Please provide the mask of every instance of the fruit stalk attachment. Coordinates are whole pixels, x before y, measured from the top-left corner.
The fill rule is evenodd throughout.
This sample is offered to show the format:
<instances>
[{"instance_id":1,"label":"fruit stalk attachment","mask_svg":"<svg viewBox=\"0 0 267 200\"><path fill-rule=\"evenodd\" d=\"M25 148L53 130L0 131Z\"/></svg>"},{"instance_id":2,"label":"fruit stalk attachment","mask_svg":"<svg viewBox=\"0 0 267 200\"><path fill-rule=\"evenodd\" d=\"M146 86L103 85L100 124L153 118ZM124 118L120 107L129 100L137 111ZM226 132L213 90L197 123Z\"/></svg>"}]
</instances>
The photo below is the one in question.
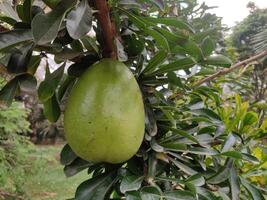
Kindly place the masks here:
<instances>
[{"instance_id":1,"label":"fruit stalk attachment","mask_svg":"<svg viewBox=\"0 0 267 200\"><path fill-rule=\"evenodd\" d=\"M98 12L96 14L98 22L101 28L101 32L103 41L101 45L103 50L102 53L103 57L107 58L111 58L116 59L117 57L117 52L116 47L114 43L115 35L116 35L115 28L115 27L111 20L110 15L110 10L108 4L106 0L94 0L94 5Z\"/></svg>"}]
</instances>

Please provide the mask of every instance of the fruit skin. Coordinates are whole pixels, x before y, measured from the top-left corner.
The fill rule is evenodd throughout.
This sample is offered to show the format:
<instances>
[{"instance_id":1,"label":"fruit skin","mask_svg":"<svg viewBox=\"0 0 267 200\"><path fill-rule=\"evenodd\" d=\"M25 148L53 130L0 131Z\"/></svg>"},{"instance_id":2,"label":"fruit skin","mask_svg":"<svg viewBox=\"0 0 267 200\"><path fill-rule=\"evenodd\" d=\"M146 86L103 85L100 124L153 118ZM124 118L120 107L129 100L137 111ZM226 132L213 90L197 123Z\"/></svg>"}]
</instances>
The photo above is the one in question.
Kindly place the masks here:
<instances>
[{"instance_id":1,"label":"fruit skin","mask_svg":"<svg viewBox=\"0 0 267 200\"><path fill-rule=\"evenodd\" d=\"M110 59L104 59L89 68L80 78L71 91L66 108L64 118L64 127L66 140L75 153L83 159L97 163L99 162L120 163L129 159L137 152L142 142L144 134L144 120L145 116L142 96L138 85L131 71L122 63L118 61Z\"/></svg>"}]
</instances>

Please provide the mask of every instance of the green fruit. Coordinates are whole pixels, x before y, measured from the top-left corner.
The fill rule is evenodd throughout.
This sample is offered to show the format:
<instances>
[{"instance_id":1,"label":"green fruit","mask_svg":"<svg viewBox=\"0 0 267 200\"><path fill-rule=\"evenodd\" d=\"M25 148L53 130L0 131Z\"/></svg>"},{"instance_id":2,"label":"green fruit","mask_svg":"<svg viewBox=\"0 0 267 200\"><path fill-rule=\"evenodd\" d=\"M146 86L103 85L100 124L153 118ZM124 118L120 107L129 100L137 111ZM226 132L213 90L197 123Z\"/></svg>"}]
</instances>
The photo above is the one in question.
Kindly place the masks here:
<instances>
[{"instance_id":1,"label":"green fruit","mask_svg":"<svg viewBox=\"0 0 267 200\"><path fill-rule=\"evenodd\" d=\"M70 94L64 116L64 125L66 140L75 153L80 157L89 161L96 162L120 163L129 159L136 153L142 143L144 132L144 107L140 90L136 81L130 70L121 62L110 59L104 59L89 68L80 78L73 88Z\"/></svg>"}]
</instances>

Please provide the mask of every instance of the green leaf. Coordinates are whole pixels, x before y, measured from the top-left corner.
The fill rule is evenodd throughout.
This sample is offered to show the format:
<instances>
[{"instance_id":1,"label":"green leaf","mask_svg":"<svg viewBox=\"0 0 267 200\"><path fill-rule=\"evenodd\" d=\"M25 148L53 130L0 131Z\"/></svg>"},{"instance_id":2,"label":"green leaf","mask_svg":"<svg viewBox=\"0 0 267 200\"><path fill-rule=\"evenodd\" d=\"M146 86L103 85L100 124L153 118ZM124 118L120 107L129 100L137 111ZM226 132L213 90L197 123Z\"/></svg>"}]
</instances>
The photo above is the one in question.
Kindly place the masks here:
<instances>
[{"instance_id":1,"label":"green leaf","mask_svg":"<svg viewBox=\"0 0 267 200\"><path fill-rule=\"evenodd\" d=\"M189 69L194 66L196 62L190 58L188 57L186 58L182 58L175 61L166 65L161 66L159 69L154 72L153 72L149 75L153 76L169 72L172 72L180 70L185 70Z\"/></svg>"},{"instance_id":2,"label":"green leaf","mask_svg":"<svg viewBox=\"0 0 267 200\"><path fill-rule=\"evenodd\" d=\"M211 156L213 155L217 155L218 153L216 150L212 149L197 147L192 147L194 148L189 148L187 151L193 154L202 155L207 155Z\"/></svg>"},{"instance_id":3,"label":"green leaf","mask_svg":"<svg viewBox=\"0 0 267 200\"><path fill-rule=\"evenodd\" d=\"M14 97L19 87L18 80L19 79L15 78L10 81L1 89L0 94L0 105L3 104L8 105L6 106L10 106L12 103Z\"/></svg>"},{"instance_id":4,"label":"green leaf","mask_svg":"<svg viewBox=\"0 0 267 200\"><path fill-rule=\"evenodd\" d=\"M154 136L157 134L157 129L158 131L156 120L155 115L153 111L150 107L146 106L145 107L145 126L146 130L149 134L149 135L153 137Z\"/></svg>"},{"instance_id":5,"label":"green leaf","mask_svg":"<svg viewBox=\"0 0 267 200\"><path fill-rule=\"evenodd\" d=\"M203 108L204 109L199 109L191 110L190 112L198 116L205 116L213 120L220 121L221 121L221 117L216 113L212 110L211 109Z\"/></svg>"},{"instance_id":6,"label":"green leaf","mask_svg":"<svg viewBox=\"0 0 267 200\"><path fill-rule=\"evenodd\" d=\"M60 86L58 90L57 94L59 101L63 101L62 100L64 96L67 92L70 88L71 89L74 84L76 79L75 77L71 77L67 75L66 76L66 77L63 82Z\"/></svg>"},{"instance_id":7,"label":"green leaf","mask_svg":"<svg viewBox=\"0 0 267 200\"><path fill-rule=\"evenodd\" d=\"M187 145L182 143L178 143L174 141L173 142L165 143L161 144L161 146L165 148L167 150L172 151L183 152L187 150Z\"/></svg>"},{"instance_id":8,"label":"green leaf","mask_svg":"<svg viewBox=\"0 0 267 200\"><path fill-rule=\"evenodd\" d=\"M170 130L174 133L178 134L192 141L197 144L198 144L198 140L196 138L185 131L178 129L173 128L169 128L169 130Z\"/></svg>"},{"instance_id":9,"label":"green leaf","mask_svg":"<svg viewBox=\"0 0 267 200\"><path fill-rule=\"evenodd\" d=\"M32 74L30 75L34 75L41 61L41 57L39 55L37 56L31 56L29 63L27 67L27 73Z\"/></svg>"},{"instance_id":10,"label":"green leaf","mask_svg":"<svg viewBox=\"0 0 267 200\"><path fill-rule=\"evenodd\" d=\"M175 72L169 72L167 75L169 82L169 83L182 89L185 89L185 87L183 83L182 82L181 78L177 76Z\"/></svg>"},{"instance_id":11,"label":"green leaf","mask_svg":"<svg viewBox=\"0 0 267 200\"><path fill-rule=\"evenodd\" d=\"M58 5L58 2L59 4L61 0L42 0L46 5L53 9Z\"/></svg>"},{"instance_id":12,"label":"green leaf","mask_svg":"<svg viewBox=\"0 0 267 200\"><path fill-rule=\"evenodd\" d=\"M68 144L66 144L62 149L60 155L60 163L63 165L68 165L74 161L77 157L77 155L76 155Z\"/></svg>"},{"instance_id":13,"label":"green leaf","mask_svg":"<svg viewBox=\"0 0 267 200\"><path fill-rule=\"evenodd\" d=\"M250 126L256 123L257 123L258 119L258 114L254 112L247 112L242 122L243 127L248 126Z\"/></svg>"},{"instance_id":14,"label":"green leaf","mask_svg":"<svg viewBox=\"0 0 267 200\"><path fill-rule=\"evenodd\" d=\"M263 196L261 191L257 189L254 185L251 185L248 181L243 178L240 177L240 179L242 184L246 189L249 193L252 199L253 197L253 200L265 200L264 196Z\"/></svg>"},{"instance_id":15,"label":"green leaf","mask_svg":"<svg viewBox=\"0 0 267 200\"><path fill-rule=\"evenodd\" d=\"M145 68L142 73L148 73L152 71L154 71L154 68L155 70L157 66L161 64L166 60L167 56L167 52L164 50L160 50L160 51L156 53L154 57L149 61L147 66Z\"/></svg>"},{"instance_id":16,"label":"green leaf","mask_svg":"<svg viewBox=\"0 0 267 200\"><path fill-rule=\"evenodd\" d=\"M31 22L32 18L32 4L34 0L25 0L23 4L23 11L25 22Z\"/></svg>"},{"instance_id":17,"label":"green leaf","mask_svg":"<svg viewBox=\"0 0 267 200\"><path fill-rule=\"evenodd\" d=\"M126 198L126 200L142 200L141 197L141 196L140 192L136 191L132 191L130 192L126 192L126 196L125 194Z\"/></svg>"},{"instance_id":18,"label":"green leaf","mask_svg":"<svg viewBox=\"0 0 267 200\"><path fill-rule=\"evenodd\" d=\"M172 161L175 166L176 166L185 173L192 176L193 175L197 174L197 171L196 171L188 166L174 159L170 158L171 162Z\"/></svg>"},{"instance_id":19,"label":"green leaf","mask_svg":"<svg viewBox=\"0 0 267 200\"><path fill-rule=\"evenodd\" d=\"M60 116L61 112L57 98L55 94L53 96L48 99L44 102L43 101L44 109L44 114L47 119L51 122L56 122Z\"/></svg>"},{"instance_id":20,"label":"green leaf","mask_svg":"<svg viewBox=\"0 0 267 200\"><path fill-rule=\"evenodd\" d=\"M236 151L226 151L228 152L224 152L219 155L221 155L234 158L237 159L242 159L247 161L252 162L256 164L260 163L259 162L259 160L255 157L249 154L243 153Z\"/></svg>"},{"instance_id":21,"label":"green leaf","mask_svg":"<svg viewBox=\"0 0 267 200\"><path fill-rule=\"evenodd\" d=\"M175 190L177 191L167 192L165 192L163 196L164 196L164 199L169 200L195 200L195 197L191 192L179 190Z\"/></svg>"},{"instance_id":22,"label":"green leaf","mask_svg":"<svg viewBox=\"0 0 267 200\"><path fill-rule=\"evenodd\" d=\"M229 151L234 145L236 143L236 139L233 134L229 134L224 144L222 151L223 152Z\"/></svg>"},{"instance_id":23,"label":"green leaf","mask_svg":"<svg viewBox=\"0 0 267 200\"><path fill-rule=\"evenodd\" d=\"M162 34L155 30L151 28L146 28L148 29L144 29L144 32L148 34L154 38L157 46L159 49L164 50L169 52L170 50L169 45L167 40Z\"/></svg>"},{"instance_id":24,"label":"green leaf","mask_svg":"<svg viewBox=\"0 0 267 200\"><path fill-rule=\"evenodd\" d=\"M162 10L164 10L164 1L162 0L148 0L151 2L155 5Z\"/></svg>"},{"instance_id":25,"label":"green leaf","mask_svg":"<svg viewBox=\"0 0 267 200\"><path fill-rule=\"evenodd\" d=\"M150 140L150 145L152 149L156 152L164 152L164 148L160 145L159 145L155 139L156 138L152 138L151 142Z\"/></svg>"},{"instance_id":26,"label":"green leaf","mask_svg":"<svg viewBox=\"0 0 267 200\"><path fill-rule=\"evenodd\" d=\"M185 52L193 57L197 60L199 60L203 57L202 52L202 51L198 45L198 44L191 40L187 40L186 42L182 44L182 46Z\"/></svg>"},{"instance_id":27,"label":"green leaf","mask_svg":"<svg viewBox=\"0 0 267 200\"><path fill-rule=\"evenodd\" d=\"M124 193L131 191L137 190L141 187L142 181L143 183L144 177L142 176L138 176L134 175L126 174L122 180L120 186L120 190L123 194Z\"/></svg>"},{"instance_id":28,"label":"green leaf","mask_svg":"<svg viewBox=\"0 0 267 200\"><path fill-rule=\"evenodd\" d=\"M75 200L103 200L107 199L105 197L107 193L115 182L116 182L115 173L113 172L109 173L106 173L92 178L86 181L79 185L76 191L75 196Z\"/></svg>"},{"instance_id":29,"label":"green leaf","mask_svg":"<svg viewBox=\"0 0 267 200\"><path fill-rule=\"evenodd\" d=\"M233 161L231 160L229 160L218 172L207 180L208 183L213 184L218 184L223 182L228 179L230 174L230 170L232 169L233 165Z\"/></svg>"},{"instance_id":30,"label":"green leaf","mask_svg":"<svg viewBox=\"0 0 267 200\"><path fill-rule=\"evenodd\" d=\"M43 45L50 42L55 39L57 35L60 28L61 23L64 18L67 11L72 8L76 4L76 0L64 0L59 3L52 11L47 14L39 14L34 17L32 21L32 31L35 42L40 45Z\"/></svg>"},{"instance_id":31,"label":"green leaf","mask_svg":"<svg viewBox=\"0 0 267 200\"><path fill-rule=\"evenodd\" d=\"M20 4L16 6L16 10L18 15L20 19L24 22L26 21L25 18L23 9L23 5Z\"/></svg>"},{"instance_id":32,"label":"green leaf","mask_svg":"<svg viewBox=\"0 0 267 200\"><path fill-rule=\"evenodd\" d=\"M21 74L16 77L18 79L19 83L19 87L21 91L28 93L34 93L35 95L36 91L37 81L35 77L30 74L24 73L25 74Z\"/></svg>"},{"instance_id":33,"label":"green leaf","mask_svg":"<svg viewBox=\"0 0 267 200\"><path fill-rule=\"evenodd\" d=\"M161 192L158 187L148 186L144 187L141 190L141 199L144 200L160 200L162 196L161 197Z\"/></svg>"},{"instance_id":34,"label":"green leaf","mask_svg":"<svg viewBox=\"0 0 267 200\"><path fill-rule=\"evenodd\" d=\"M204 56L205 57L210 56L215 49L216 46L214 42L210 37L211 36L207 36L203 41L201 45L202 52Z\"/></svg>"},{"instance_id":35,"label":"green leaf","mask_svg":"<svg viewBox=\"0 0 267 200\"><path fill-rule=\"evenodd\" d=\"M143 51L145 46L143 38L142 41L136 34L132 34L130 35L123 35L122 37L125 50L126 51L128 56L131 57L133 57L140 56L140 55Z\"/></svg>"},{"instance_id":36,"label":"green leaf","mask_svg":"<svg viewBox=\"0 0 267 200\"><path fill-rule=\"evenodd\" d=\"M194 185L194 186L198 186L199 187L204 185L205 184L205 180L203 176L200 174L196 174L194 175L189 177L186 181L186 183L190 183Z\"/></svg>"},{"instance_id":37,"label":"green leaf","mask_svg":"<svg viewBox=\"0 0 267 200\"><path fill-rule=\"evenodd\" d=\"M6 16L2 16L0 13L0 19L1 21L6 23L12 26L15 26L13 25L17 23L17 21L12 18Z\"/></svg>"},{"instance_id":38,"label":"green leaf","mask_svg":"<svg viewBox=\"0 0 267 200\"><path fill-rule=\"evenodd\" d=\"M47 101L50 98L54 95L55 91L59 84L61 79L64 72L65 63L61 66L51 74L46 74L46 76L44 81L40 83L40 85L38 89L38 93L39 99L43 102Z\"/></svg>"},{"instance_id":39,"label":"green leaf","mask_svg":"<svg viewBox=\"0 0 267 200\"><path fill-rule=\"evenodd\" d=\"M194 31L193 27L192 27L188 24L185 22L183 22L183 21L176 18L169 17L167 18L161 17L157 18L149 17L143 17L142 19L155 23L159 24L163 24L165 25L174 27L180 29L184 29L191 32L192 34Z\"/></svg>"},{"instance_id":40,"label":"green leaf","mask_svg":"<svg viewBox=\"0 0 267 200\"><path fill-rule=\"evenodd\" d=\"M208 200L217 200L217 197L211 192L209 190L202 187L196 187L198 195L199 193L200 195L198 196L202 197L204 197L199 199Z\"/></svg>"},{"instance_id":41,"label":"green leaf","mask_svg":"<svg viewBox=\"0 0 267 200\"><path fill-rule=\"evenodd\" d=\"M85 48L89 51L93 51L97 54L99 54L99 48L97 44L96 40L88 36L86 36L81 39L81 40Z\"/></svg>"},{"instance_id":42,"label":"green leaf","mask_svg":"<svg viewBox=\"0 0 267 200\"><path fill-rule=\"evenodd\" d=\"M212 55L214 56L210 56L206 57L205 62L204 60L204 64L217 66L220 67L230 67L232 63L232 62L228 57L221 55Z\"/></svg>"},{"instance_id":43,"label":"green leaf","mask_svg":"<svg viewBox=\"0 0 267 200\"><path fill-rule=\"evenodd\" d=\"M164 28L158 27L154 27L154 29L163 35L171 45L175 44L179 43L178 44L183 42L186 41L186 38L183 34L179 33L175 33L171 32L168 30Z\"/></svg>"},{"instance_id":44,"label":"green leaf","mask_svg":"<svg viewBox=\"0 0 267 200\"><path fill-rule=\"evenodd\" d=\"M64 172L67 177L70 177L75 175L85 169L89 167L94 165L93 163L86 161L80 158L75 157L77 158L72 162L64 167ZM73 156L72 158L74 158Z\"/></svg>"},{"instance_id":45,"label":"green leaf","mask_svg":"<svg viewBox=\"0 0 267 200\"><path fill-rule=\"evenodd\" d=\"M164 36L157 31L153 29L154 24L153 23L151 24L147 24L145 20L144 22L141 17L135 15L121 8L117 8L127 15L130 20L131 21L141 30L143 31L154 38L156 42L156 44L158 48L166 51L170 51L169 45L168 42ZM150 26L152 25L152 27Z\"/></svg>"},{"instance_id":46,"label":"green leaf","mask_svg":"<svg viewBox=\"0 0 267 200\"><path fill-rule=\"evenodd\" d=\"M30 43L23 46L18 49L17 49L12 53L7 66L7 69L9 73L22 73L27 71L27 67L30 61L32 55L33 45L34 44Z\"/></svg>"},{"instance_id":47,"label":"green leaf","mask_svg":"<svg viewBox=\"0 0 267 200\"><path fill-rule=\"evenodd\" d=\"M73 39L79 39L83 36L90 31L92 23L92 10L89 5L87 0L83 0L67 15L66 24L66 25L68 32Z\"/></svg>"},{"instance_id":48,"label":"green leaf","mask_svg":"<svg viewBox=\"0 0 267 200\"><path fill-rule=\"evenodd\" d=\"M232 200L239 200L240 190L240 185L239 180L236 169L233 166L230 171L229 182L230 182L231 194Z\"/></svg>"},{"instance_id":49,"label":"green leaf","mask_svg":"<svg viewBox=\"0 0 267 200\"><path fill-rule=\"evenodd\" d=\"M32 38L32 34L30 30L19 29L15 30L17 29L9 31L0 33L0 51L4 50L8 48L10 48L21 43L30 41L34 38Z\"/></svg>"}]
</instances>

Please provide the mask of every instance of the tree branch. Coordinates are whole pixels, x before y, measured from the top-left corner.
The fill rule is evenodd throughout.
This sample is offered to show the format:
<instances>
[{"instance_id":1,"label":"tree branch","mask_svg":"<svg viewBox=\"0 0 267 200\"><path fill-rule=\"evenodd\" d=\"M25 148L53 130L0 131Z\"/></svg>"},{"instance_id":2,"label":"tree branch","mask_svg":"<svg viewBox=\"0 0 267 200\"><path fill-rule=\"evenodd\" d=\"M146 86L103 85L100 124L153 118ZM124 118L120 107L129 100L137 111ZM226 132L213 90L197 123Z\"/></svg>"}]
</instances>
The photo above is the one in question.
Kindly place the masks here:
<instances>
[{"instance_id":1,"label":"tree branch","mask_svg":"<svg viewBox=\"0 0 267 200\"><path fill-rule=\"evenodd\" d=\"M94 0L94 4L96 8L98 11L96 15L100 26L101 28L101 32L103 40L103 44L101 44L103 49L102 53L103 57L113 58L116 59L117 57L117 55L116 46L114 45L115 33L116 35L114 26L111 21L109 13L110 9L109 8L106 0Z\"/></svg>"},{"instance_id":2,"label":"tree branch","mask_svg":"<svg viewBox=\"0 0 267 200\"><path fill-rule=\"evenodd\" d=\"M218 77L229 73L238 68L244 65L246 65L261 58L265 56L267 56L267 50L264 51L248 59L242 61L233 65L229 68L224 69L217 72L212 75L209 76L203 79L202 79L195 84L194 83L193 87L197 87L206 82L213 80Z\"/></svg>"}]
</instances>

